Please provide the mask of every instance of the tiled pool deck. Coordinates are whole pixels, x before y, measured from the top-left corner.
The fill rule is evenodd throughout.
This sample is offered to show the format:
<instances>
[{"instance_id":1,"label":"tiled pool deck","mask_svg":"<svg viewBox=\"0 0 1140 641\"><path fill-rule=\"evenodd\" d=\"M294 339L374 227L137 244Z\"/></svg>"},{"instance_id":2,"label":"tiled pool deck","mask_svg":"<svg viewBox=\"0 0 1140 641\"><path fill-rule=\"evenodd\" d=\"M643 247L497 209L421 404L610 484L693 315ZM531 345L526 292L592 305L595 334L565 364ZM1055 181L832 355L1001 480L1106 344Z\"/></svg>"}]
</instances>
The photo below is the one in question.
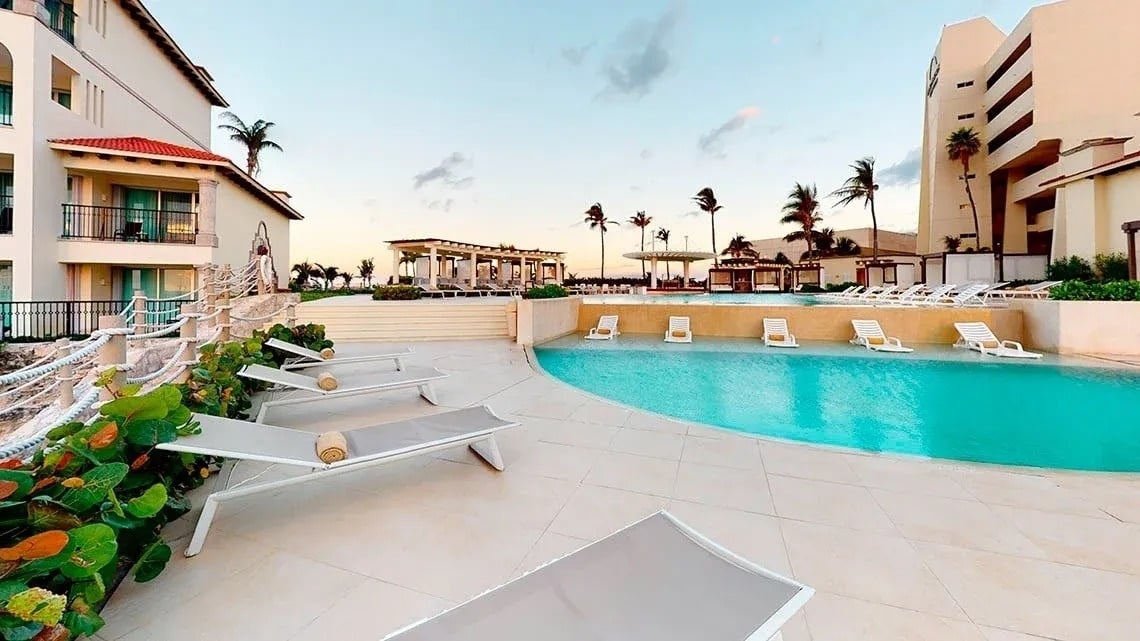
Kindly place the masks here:
<instances>
[{"instance_id":1,"label":"tiled pool deck","mask_svg":"<svg viewBox=\"0 0 1140 641\"><path fill-rule=\"evenodd\" d=\"M169 528L177 553L166 572L150 584L123 583L106 610L101 639L379 640L388 632L483 591L663 507L741 555L812 585L819 593L784 631L785 641L1091 641L1135 639L1140 618L1140 477L1052 472L877 456L764 440L677 422L603 402L533 371L522 349L504 340L416 344L413 363L436 366L452 375L438 389L443 408L434 408L409 391L272 414L273 422L314 430L345 429L484 402L524 424L500 440L508 469L499 474L462 449L225 504L201 555L189 560L181 556L194 520L186 518ZM243 463L235 474L280 477L293 471ZM377 352L389 345L338 345L343 355Z\"/></svg>"}]
</instances>

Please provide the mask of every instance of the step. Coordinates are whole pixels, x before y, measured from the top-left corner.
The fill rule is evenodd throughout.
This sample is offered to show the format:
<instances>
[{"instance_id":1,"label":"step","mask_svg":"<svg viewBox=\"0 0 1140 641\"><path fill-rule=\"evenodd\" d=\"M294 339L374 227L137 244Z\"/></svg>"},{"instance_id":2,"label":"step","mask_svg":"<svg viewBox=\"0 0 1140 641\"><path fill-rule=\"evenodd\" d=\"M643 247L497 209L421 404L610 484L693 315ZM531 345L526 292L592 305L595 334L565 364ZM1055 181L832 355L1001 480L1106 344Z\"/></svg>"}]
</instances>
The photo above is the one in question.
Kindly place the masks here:
<instances>
[{"instance_id":1,"label":"step","mask_svg":"<svg viewBox=\"0 0 1140 641\"><path fill-rule=\"evenodd\" d=\"M486 301L478 303L423 301L403 302L367 302L338 302L334 304L303 304L298 308L297 319L299 323L317 323L325 326L326 335L333 341L352 342L372 342L506 338L508 334L508 301L491 303Z\"/></svg>"}]
</instances>

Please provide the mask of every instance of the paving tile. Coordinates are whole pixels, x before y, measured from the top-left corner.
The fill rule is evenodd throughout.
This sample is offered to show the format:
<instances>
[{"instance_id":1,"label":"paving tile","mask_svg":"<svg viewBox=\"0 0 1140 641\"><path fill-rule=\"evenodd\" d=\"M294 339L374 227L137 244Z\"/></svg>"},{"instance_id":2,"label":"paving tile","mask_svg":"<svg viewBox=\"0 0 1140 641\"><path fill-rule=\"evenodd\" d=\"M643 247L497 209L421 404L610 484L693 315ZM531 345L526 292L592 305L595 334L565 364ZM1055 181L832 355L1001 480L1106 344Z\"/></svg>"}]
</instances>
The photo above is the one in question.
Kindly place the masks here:
<instances>
[{"instance_id":1,"label":"paving tile","mask_svg":"<svg viewBox=\"0 0 1140 641\"><path fill-rule=\"evenodd\" d=\"M669 511L680 520L731 551L770 570L791 577L791 567L789 563L778 518L760 514L705 505L678 500L669 503Z\"/></svg>"},{"instance_id":2,"label":"paving tile","mask_svg":"<svg viewBox=\"0 0 1140 641\"><path fill-rule=\"evenodd\" d=\"M599 449L607 449L619 429L618 427L560 420L543 419L529 421L530 427L538 440Z\"/></svg>"},{"instance_id":3,"label":"paving tile","mask_svg":"<svg viewBox=\"0 0 1140 641\"><path fill-rule=\"evenodd\" d=\"M892 533L896 532L894 525L866 488L842 484L773 475L769 475L768 479L776 514L785 518L870 531Z\"/></svg>"},{"instance_id":4,"label":"paving tile","mask_svg":"<svg viewBox=\"0 0 1140 641\"><path fill-rule=\"evenodd\" d=\"M1001 471L993 468L980 468L955 474L954 480L979 500L987 504L1017 507L1103 518L1111 518L1096 505L1083 496L1081 492L1063 487L1053 480L1045 476Z\"/></svg>"},{"instance_id":5,"label":"paving tile","mask_svg":"<svg viewBox=\"0 0 1140 641\"><path fill-rule=\"evenodd\" d=\"M646 430L661 433L684 435L688 432L688 425L684 422L645 412L636 411L630 413L623 426L627 428Z\"/></svg>"},{"instance_id":6,"label":"paving tile","mask_svg":"<svg viewBox=\"0 0 1140 641\"><path fill-rule=\"evenodd\" d=\"M966 615L908 542L900 537L781 519L781 525L791 565L796 579L819 590L949 618L967 620Z\"/></svg>"},{"instance_id":7,"label":"paving tile","mask_svg":"<svg viewBox=\"0 0 1140 641\"><path fill-rule=\"evenodd\" d=\"M843 453L833 450L761 440L759 444L765 470L770 473L794 477L854 484L859 483L859 479L847 461L847 456Z\"/></svg>"},{"instance_id":8,"label":"paving tile","mask_svg":"<svg viewBox=\"0 0 1140 641\"><path fill-rule=\"evenodd\" d=\"M599 450L537 440L514 460L508 460L506 474L522 474L563 479L575 482L582 481L592 466L594 461L600 454Z\"/></svg>"},{"instance_id":9,"label":"paving tile","mask_svg":"<svg viewBox=\"0 0 1140 641\"><path fill-rule=\"evenodd\" d=\"M549 531L588 540L596 540L665 508L667 502L664 498L617 489L587 485L582 485L574 493L550 526Z\"/></svg>"},{"instance_id":10,"label":"paving tile","mask_svg":"<svg viewBox=\"0 0 1140 641\"><path fill-rule=\"evenodd\" d=\"M776 514L769 490L767 477L762 472L683 462L679 466L672 496L677 499L704 504L767 514Z\"/></svg>"},{"instance_id":11,"label":"paving tile","mask_svg":"<svg viewBox=\"0 0 1140 641\"><path fill-rule=\"evenodd\" d=\"M1135 607L1140 601L1140 577L1043 561L968 550L935 544L920 543L915 546L925 561L973 621L979 624L1069 641L1097 641L1133 638L1140 627L1140 611Z\"/></svg>"},{"instance_id":12,"label":"paving tile","mask_svg":"<svg viewBox=\"0 0 1140 641\"><path fill-rule=\"evenodd\" d=\"M965 499L974 498L947 474L943 473L939 464L929 461L868 455L848 455L847 460L862 484L869 487L933 496Z\"/></svg>"},{"instance_id":13,"label":"paving tile","mask_svg":"<svg viewBox=\"0 0 1140 641\"><path fill-rule=\"evenodd\" d=\"M573 421L611 426L617 427L623 425L632 413L626 408L604 403L587 401L572 412L568 418Z\"/></svg>"},{"instance_id":14,"label":"paving tile","mask_svg":"<svg viewBox=\"0 0 1140 641\"><path fill-rule=\"evenodd\" d=\"M744 437L726 436L718 438L711 438L686 435L682 460L688 462L752 470L763 470L763 465L757 440Z\"/></svg>"},{"instance_id":15,"label":"paving tile","mask_svg":"<svg viewBox=\"0 0 1140 641\"><path fill-rule=\"evenodd\" d=\"M806 605L806 616L813 641L988 641L973 624L968 622L827 593L817 593Z\"/></svg>"},{"instance_id":16,"label":"paving tile","mask_svg":"<svg viewBox=\"0 0 1140 641\"><path fill-rule=\"evenodd\" d=\"M599 455L584 480L586 484L602 486L664 497L671 496L677 474L678 462L614 452L606 452Z\"/></svg>"},{"instance_id":17,"label":"paving tile","mask_svg":"<svg viewBox=\"0 0 1140 641\"><path fill-rule=\"evenodd\" d=\"M1140 525L1125 523L1112 519L1090 518L1057 513L999 506L992 508L1000 517L1013 525L1040 549L1049 560L1092 568L1121 572L1140 576Z\"/></svg>"},{"instance_id":18,"label":"paving tile","mask_svg":"<svg viewBox=\"0 0 1140 641\"><path fill-rule=\"evenodd\" d=\"M684 443L683 437L679 435L641 430L624 428L617 431L608 448L613 451L675 461L680 459Z\"/></svg>"},{"instance_id":19,"label":"paving tile","mask_svg":"<svg viewBox=\"0 0 1140 641\"><path fill-rule=\"evenodd\" d=\"M378 639L395 630L438 613L453 605L448 601L391 584L371 579L367 579L294 635L288 637L288 641L323 641L327 639Z\"/></svg>"},{"instance_id":20,"label":"paving tile","mask_svg":"<svg viewBox=\"0 0 1140 641\"><path fill-rule=\"evenodd\" d=\"M989 507L974 499L963 500L880 490L871 490L873 496L902 534L909 539L1022 556L1041 557L1045 554L1005 518Z\"/></svg>"},{"instance_id":21,"label":"paving tile","mask_svg":"<svg viewBox=\"0 0 1140 641\"><path fill-rule=\"evenodd\" d=\"M547 530L541 537L518 565L512 576L516 578L534 570L543 565L567 555L587 545L593 541L561 534Z\"/></svg>"}]
</instances>

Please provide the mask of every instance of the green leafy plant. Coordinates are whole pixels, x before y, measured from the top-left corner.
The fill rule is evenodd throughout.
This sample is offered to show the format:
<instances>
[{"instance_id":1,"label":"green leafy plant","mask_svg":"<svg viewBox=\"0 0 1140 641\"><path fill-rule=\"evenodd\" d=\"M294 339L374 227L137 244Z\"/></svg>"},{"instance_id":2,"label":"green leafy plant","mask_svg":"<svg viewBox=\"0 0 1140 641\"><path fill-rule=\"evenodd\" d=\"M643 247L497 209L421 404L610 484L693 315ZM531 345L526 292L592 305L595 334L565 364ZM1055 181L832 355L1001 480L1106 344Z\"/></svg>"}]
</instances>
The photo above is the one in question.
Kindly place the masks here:
<instances>
[{"instance_id":1,"label":"green leafy plant","mask_svg":"<svg viewBox=\"0 0 1140 641\"><path fill-rule=\"evenodd\" d=\"M1092 281L1095 275L1091 264L1085 259L1076 255L1056 260L1046 267L1046 279L1051 280L1067 281L1072 280Z\"/></svg>"},{"instance_id":2,"label":"green leafy plant","mask_svg":"<svg viewBox=\"0 0 1140 641\"><path fill-rule=\"evenodd\" d=\"M177 387L166 385L140 396L136 385L122 389L117 398L103 405L91 424L72 422L48 432L46 444L27 464L13 459L0 463L0 629L0 637L7 639L63 639L95 634L104 624L98 612L114 585L132 573L135 581L146 582L161 573L172 553L159 534L163 526L190 509L184 493L201 484L207 470L197 456L156 450L155 446L198 431Z\"/></svg>"},{"instance_id":3,"label":"green leafy plant","mask_svg":"<svg viewBox=\"0 0 1140 641\"><path fill-rule=\"evenodd\" d=\"M421 298L422 290L418 287L407 285L388 285L376 287L372 294L373 300L389 301L394 300L417 300Z\"/></svg>"},{"instance_id":4,"label":"green leafy plant","mask_svg":"<svg viewBox=\"0 0 1140 641\"><path fill-rule=\"evenodd\" d=\"M859 286L859 283L847 281L842 283L834 284L829 283L825 285L824 290L828 292L840 292L845 290L851 287Z\"/></svg>"},{"instance_id":5,"label":"green leafy plant","mask_svg":"<svg viewBox=\"0 0 1140 641\"><path fill-rule=\"evenodd\" d=\"M257 331L254 336L248 340L209 344L201 348L198 362L190 371L189 380L177 386L188 407L193 411L206 414L231 418L244 418L252 404L251 393L262 388L254 381L243 379L236 374L247 364L274 365L273 356L263 351L263 338L257 336Z\"/></svg>"},{"instance_id":6,"label":"green leafy plant","mask_svg":"<svg viewBox=\"0 0 1140 641\"><path fill-rule=\"evenodd\" d=\"M1089 282L1077 280L1071 280L1059 284L1049 289L1049 296L1050 300L1075 301L1140 301L1140 281L1122 280L1103 282Z\"/></svg>"},{"instance_id":7,"label":"green leafy plant","mask_svg":"<svg viewBox=\"0 0 1140 641\"><path fill-rule=\"evenodd\" d=\"M525 293L524 297L528 299L540 299L563 298L568 296L567 290L561 286L556 284L548 284L543 286L531 288Z\"/></svg>"},{"instance_id":8,"label":"green leafy plant","mask_svg":"<svg viewBox=\"0 0 1140 641\"><path fill-rule=\"evenodd\" d=\"M1120 281L1129 280L1128 261L1127 256L1121 252L1114 253L1105 253L1097 254L1094 259L1094 264L1096 277L1103 281Z\"/></svg>"}]
</instances>

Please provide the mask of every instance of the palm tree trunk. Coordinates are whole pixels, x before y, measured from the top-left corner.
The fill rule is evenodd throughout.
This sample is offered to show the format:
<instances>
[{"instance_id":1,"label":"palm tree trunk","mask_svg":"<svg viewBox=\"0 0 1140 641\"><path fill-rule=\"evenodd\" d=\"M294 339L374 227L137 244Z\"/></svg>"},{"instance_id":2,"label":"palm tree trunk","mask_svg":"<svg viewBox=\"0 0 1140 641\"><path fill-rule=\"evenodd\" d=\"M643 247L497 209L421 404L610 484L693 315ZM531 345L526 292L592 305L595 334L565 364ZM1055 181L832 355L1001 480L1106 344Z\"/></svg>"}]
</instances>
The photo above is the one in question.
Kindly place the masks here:
<instances>
[{"instance_id":1,"label":"palm tree trunk","mask_svg":"<svg viewBox=\"0 0 1140 641\"><path fill-rule=\"evenodd\" d=\"M963 167L964 171L963 176L966 191L971 208L975 231L975 248L980 250L980 226L976 206L970 185L968 169L968 162L964 162Z\"/></svg>"},{"instance_id":2,"label":"palm tree trunk","mask_svg":"<svg viewBox=\"0 0 1140 641\"><path fill-rule=\"evenodd\" d=\"M718 254L717 254L715 238L715 214L711 212L710 213L711 232L712 238L712 251L714 254L714 267L719 265Z\"/></svg>"},{"instance_id":3,"label":"palm tree trunk","mask_svg":"<svg viewBox=\"0 0 1140 641\"><path fill-rule=\"evenodd\" d=\"M644 252L645 230L644 225L641 229L641 251ZM641 275L644 279L646 273L645 266L645 261L643 258L641 261Z\"/></svg>"},{"instance_id":4,"label":"palm tree trunk","mask_svg":"<svg viewBox=\"0 0 1140 641\"><path fill-rule=\"evenodd\" d=\"M600 278L605 279L604 270L605 252L604 235L604 231L600 232L601 246L601 257Z\"/></svg>"},{"instance_id":5,"label":"palm tree trunk","mask_svg":"<svg viewBox=\"0 0 1140 641\"><path fill-rule=\"evenodd\" d=\"M256 175L258 161L256 152L251 149L247 151L247 172L251 177Z\"/></svg>"},{"instance_id":6,"label":"palm tree trunk","mask_svg":"<svg viewBox=\"0 0 1140 641\"><path fill-rule=\"evenodd\" d=\"M879 250L878 237L877 220L873 196L870 200L870 206L872 218L873 230L873 234L872 238L873 242L873 261L878 262Z\"/></svg>"}]
</instances>

